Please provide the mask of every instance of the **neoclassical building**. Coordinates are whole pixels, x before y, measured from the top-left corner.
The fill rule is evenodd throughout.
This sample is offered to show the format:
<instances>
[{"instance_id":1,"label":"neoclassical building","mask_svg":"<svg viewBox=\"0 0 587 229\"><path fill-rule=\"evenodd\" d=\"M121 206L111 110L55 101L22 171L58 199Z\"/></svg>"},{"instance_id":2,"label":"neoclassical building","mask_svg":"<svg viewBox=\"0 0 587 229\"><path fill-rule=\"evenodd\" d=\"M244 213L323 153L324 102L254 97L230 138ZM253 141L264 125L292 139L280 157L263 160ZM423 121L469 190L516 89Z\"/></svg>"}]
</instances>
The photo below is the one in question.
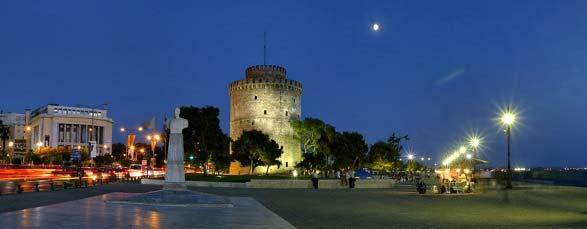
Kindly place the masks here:
<instances>
[{"instance_id":1,"label":"neoclassical building","mask_svg":"<svg viewBox=\"0 0 587 229\"><path fill-rule=\"evenodd\" d=\"M95 155L109 154L112 146L112 127L113 121L108 116L108 111L104 109L97 109L66 106L62 106L54 104L43 106L25 114L30 122L26 124L31 127L30 140L28 146L35 151L39 146L48 147L63 147L73 149L83 149L92 152L91 146L95 146Z\"/></svg>"},{"instance_id":2,"label":"neoclassical building","mask_svg":"<svg viewBox=\"0 0 587 229\"><path fill-rule=\"evenodd\" d=\"M301 160L301 154L300 143L294 139L294 135L293 130L290 124L290 120L299 120L301 116L301 106L302 84L298 81L287 79L285 68L273 65L259 65L248 67L245 72L245 79L237 80L229 84L230 104L230 138L236 140L246 130L259 130L268 135L282 147L284 152L280 159L282 164L278 169L277 165L269 170L274 173L279 172L285 172L293 169L296 164ZM230 169L230 174L243 174L248 172L248 168L240 166L238 162L231 164ZM264 168L256 168L259 170L264 170Z\"/></svg>"}]
</instances>

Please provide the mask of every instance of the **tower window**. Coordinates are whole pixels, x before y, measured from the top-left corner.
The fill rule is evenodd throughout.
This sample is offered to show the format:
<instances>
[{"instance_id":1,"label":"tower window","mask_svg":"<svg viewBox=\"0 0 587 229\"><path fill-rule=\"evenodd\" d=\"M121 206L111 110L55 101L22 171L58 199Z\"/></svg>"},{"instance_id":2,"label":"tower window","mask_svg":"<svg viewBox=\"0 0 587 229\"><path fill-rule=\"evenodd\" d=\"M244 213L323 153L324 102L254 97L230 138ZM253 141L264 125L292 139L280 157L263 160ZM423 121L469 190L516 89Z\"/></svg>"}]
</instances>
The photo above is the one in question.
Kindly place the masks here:
<instances>
[{"instance_id":1,"label":"tower window","mask_svg":"<svg viewBox=\"0 0 587 229\"><path fill-rule=\"evenodd\" d=\"M286 162L285 167L288 167L288 162Z\"/></svg>"},{"instance_id":2,"label":"tower window","mask_svg":"<svg viewBox=\"0 0 587 229\"><path fill-rule=\"evenodd\" d=\"M285 116L288 116L288 111L285 111Z\"/></svg>"},{"instance_id":3,"label":"tower window","mask_svg":"<svg viewBox=\"0 0 587 229\"><path fill-rule=\"evenodd\" d=\"M267 110L264 110L264 114L266 115L267 114Z\"/></svg>"},{"instance_id":4,"label":"tower window","mask_svg":"<svg viewBox=\"0 0 587 229\"><path fill-rule=\"evenodd\" d=\"M257 100L257 96L255 94L254 99Z\"/></svg>"},{"instance_id":5,"label":"tower window","mask_svg":"<svg viewBox=\"0 0 587 229\"><path fill-rule=\"evenodd\" d=\"M254 121L252 121L251 123L252 127L254 125Z\"/></svg>"}]
</instances>

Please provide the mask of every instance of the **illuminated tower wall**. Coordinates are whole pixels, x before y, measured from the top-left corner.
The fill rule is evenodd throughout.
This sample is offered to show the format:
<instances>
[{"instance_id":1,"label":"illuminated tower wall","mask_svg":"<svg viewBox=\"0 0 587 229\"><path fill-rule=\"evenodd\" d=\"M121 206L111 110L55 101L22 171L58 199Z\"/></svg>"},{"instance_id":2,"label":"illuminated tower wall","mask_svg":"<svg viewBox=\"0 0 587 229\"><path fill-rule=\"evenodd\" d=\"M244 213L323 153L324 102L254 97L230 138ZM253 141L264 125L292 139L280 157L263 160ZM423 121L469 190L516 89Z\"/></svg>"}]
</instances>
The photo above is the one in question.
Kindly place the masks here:
<instances>
[{"instance_id":1,"label":"illuminated tower wall","mask_svg":"<svg viewBox=\"0 0 587 229\"><path fill-rule=\"evenodd\" d=\"M256 66L252 66L246 69L245 79L235 81L229 84L230 102L230 137L234 140L238 139L242 132L248 130L259 130L268 135L281 146L283 146L283 153L280 159L282 164L279 168L275 167L270 168L270 172L275 173L288 171L293 169L296 164L301 160L301 154L300 143L293 138L294 134L290 124L290 120L299 120L301 115L301 104L302 86L300 82L287 79L286 74L286 69L280 66L268 65L260 65ZM231 164L230 174L241 174L248 173L248 168L242 166L238 162ZM264 167L258 167L256 172L266 171Z\"/></svg>"}]
</instances>

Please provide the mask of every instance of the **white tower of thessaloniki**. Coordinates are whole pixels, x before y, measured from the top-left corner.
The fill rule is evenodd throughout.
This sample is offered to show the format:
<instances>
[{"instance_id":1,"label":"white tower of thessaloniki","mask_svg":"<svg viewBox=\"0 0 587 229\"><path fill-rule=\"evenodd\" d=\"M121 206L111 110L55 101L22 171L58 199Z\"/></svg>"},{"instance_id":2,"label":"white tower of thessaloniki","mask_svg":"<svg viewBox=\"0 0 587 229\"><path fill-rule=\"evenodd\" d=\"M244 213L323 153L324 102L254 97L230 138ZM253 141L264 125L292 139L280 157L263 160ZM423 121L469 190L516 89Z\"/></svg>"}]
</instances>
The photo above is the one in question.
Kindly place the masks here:
<instances>
[{"instance_id":1,"label":"white tower of thessaloniki","mask_svg":"<svg viewBox=\"0 0 587 229\"><path fill-rule=\"evenodd\" d=\"M282 67L273 65L259 65L246 68L245 79L237 80L229 84L230 104L230 135L231 139L236 140L245 130L257 130L261 131L277 142L283 149L283 153L280 159L282 164L279 168L275 166L269 169L271 173L279 173L293 170L295 165L301 160L301 154L300 143L294 139L294 133L289 120L299 120L301 116L301 106L302 84L298 81L286 79L286 69ZM248 167L242 167L239 162L231 163L230 170L230 174L243 174L248 173ZM265 168L257 168L258 172L264 172Z\"/></svg>"}]
</instances>

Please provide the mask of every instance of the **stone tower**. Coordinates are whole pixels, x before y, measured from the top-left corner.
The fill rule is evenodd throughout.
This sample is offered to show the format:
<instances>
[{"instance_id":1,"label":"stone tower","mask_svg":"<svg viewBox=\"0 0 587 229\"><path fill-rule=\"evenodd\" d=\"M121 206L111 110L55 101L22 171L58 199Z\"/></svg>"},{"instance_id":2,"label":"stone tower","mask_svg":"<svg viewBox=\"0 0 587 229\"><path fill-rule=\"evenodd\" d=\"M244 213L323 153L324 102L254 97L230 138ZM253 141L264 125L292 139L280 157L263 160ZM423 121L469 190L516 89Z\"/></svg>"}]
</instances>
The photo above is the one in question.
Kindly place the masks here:
<instances>
[{"instance_id":1,"label":"stone tower","mask_svg":"<svg viewBox=\"0 0 587 229\"><path fill-rule=\"evenodd\" d=\"M300 82L287 79L286 74L286 69L282 67L273 65L259 65L246 68L245 79L237 80L229 84L230 104L230 137L234 140L238 139L242 132L248 130L259 130L268 135L281 146L283 146L283 153L280 159L283 164L279 167L270 168L271 173L284 172L293 169L296 164L301 160L301 154L300 143L293 138L294 134L290 124L290 120L299 120L301 115L301 104L302 86ZM237 162L230 165L230 174L243 174L248 173L248 169ZM264 168L256 168L260 171L264 171Z\"/></svg>"}]
</instances>

